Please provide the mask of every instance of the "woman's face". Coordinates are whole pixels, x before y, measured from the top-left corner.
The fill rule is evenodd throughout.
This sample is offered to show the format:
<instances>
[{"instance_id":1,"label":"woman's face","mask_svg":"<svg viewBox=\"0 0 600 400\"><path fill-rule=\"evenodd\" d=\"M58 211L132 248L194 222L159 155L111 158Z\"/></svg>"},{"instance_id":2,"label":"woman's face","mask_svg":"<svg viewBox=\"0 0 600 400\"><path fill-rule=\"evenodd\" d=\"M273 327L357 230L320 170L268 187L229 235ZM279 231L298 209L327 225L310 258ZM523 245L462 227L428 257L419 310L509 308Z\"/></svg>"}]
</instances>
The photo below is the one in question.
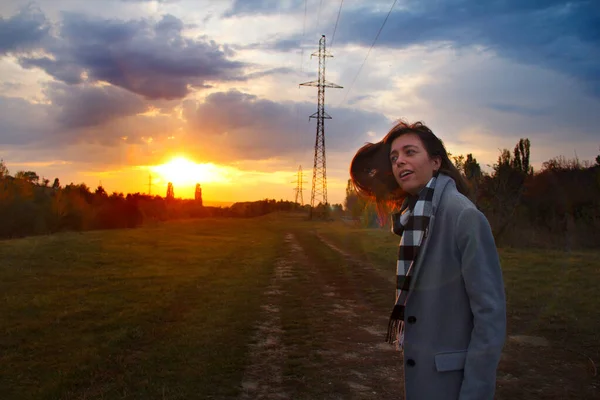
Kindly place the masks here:
<instances>
[{"instance_id":1,"label":"woman's face","mask_svg":"<svg viewBox=\"0 0 600 400\"><path fill-rule=\"evenodd\" d=\"M429 182L435 171L439 169L441 163L439 157L430 158L423 144L418 136L412 133L408 133L397 138L391 143L390 159L394 176L401 189L412 195L417 195L424 186Z\"/></svg>"}]
</instances>

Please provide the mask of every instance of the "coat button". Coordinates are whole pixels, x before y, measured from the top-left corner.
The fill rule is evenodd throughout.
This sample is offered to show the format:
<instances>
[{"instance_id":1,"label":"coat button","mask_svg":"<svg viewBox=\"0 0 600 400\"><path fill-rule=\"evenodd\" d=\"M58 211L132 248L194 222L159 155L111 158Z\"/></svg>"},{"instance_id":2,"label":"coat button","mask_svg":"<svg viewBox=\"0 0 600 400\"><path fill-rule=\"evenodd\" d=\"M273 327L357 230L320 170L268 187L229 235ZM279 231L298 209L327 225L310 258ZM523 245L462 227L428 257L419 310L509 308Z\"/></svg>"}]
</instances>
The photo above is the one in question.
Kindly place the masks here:
<instances>
[{"instance_id":1,"label":"coat button","mask_svg":"<svg viewBox=\"0 0 600 400\"><path fill-rule=\"evenodd\" d=\"M407 323L414 324L416 321L416 317L412 316L410 316L407 321L409 322Z\"/></svg>"},{"instance_id":2,"label":"coat button","mask_svg":"<svg viewBox=\"0 0 600 400\"><path fill-rule=\"evenodd\" d=\"M408 359L407 361L407 365L411 367L416 365L415 361L413 359Z\"/></svg>"}]
</instances>

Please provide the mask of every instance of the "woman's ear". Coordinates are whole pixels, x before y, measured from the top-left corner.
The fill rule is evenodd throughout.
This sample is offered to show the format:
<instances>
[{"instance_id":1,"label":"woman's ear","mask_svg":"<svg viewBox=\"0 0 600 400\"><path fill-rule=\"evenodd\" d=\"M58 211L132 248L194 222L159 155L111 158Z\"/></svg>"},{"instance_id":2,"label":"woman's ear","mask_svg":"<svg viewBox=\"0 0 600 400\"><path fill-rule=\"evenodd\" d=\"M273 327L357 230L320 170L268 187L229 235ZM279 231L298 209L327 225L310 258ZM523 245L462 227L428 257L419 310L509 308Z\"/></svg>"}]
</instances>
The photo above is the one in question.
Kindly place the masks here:
<instances>
[{"instance_id":1,"label":"woman's ear","mask_svg":"<svg viewBox=\"0 0 600 400\"><path fill-rule=\"evenodd\" d=\"M435 156L434 158L433 156L434 167L436 171L439 171L440 168L442 163L442 160L440 156Z\"/></svg>"}]
</instances>

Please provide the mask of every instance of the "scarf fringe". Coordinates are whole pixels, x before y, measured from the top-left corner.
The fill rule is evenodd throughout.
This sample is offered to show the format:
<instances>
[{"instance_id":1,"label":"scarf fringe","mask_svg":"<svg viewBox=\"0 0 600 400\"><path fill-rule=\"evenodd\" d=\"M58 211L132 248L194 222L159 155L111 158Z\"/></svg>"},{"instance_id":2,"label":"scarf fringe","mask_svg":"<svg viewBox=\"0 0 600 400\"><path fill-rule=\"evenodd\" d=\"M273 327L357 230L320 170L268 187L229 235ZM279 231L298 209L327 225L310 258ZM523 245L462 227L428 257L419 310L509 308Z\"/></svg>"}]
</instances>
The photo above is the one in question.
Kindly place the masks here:
<instances>
[{"instance_id":1,"label":"scarf fringe","mask_svg":"<svg viewBox=\"0 0 600 400\"><path fill-rule=\"evenodd\" d=\"M398 335L401 321L400 320L390 319L388 325L387 333L386 335L385 342L392 344L398 342Z\"/></svg>"},{"instance_id":2,"label":"scarf fringe","mask_svg":"<svg viewBox=\"0 0 600 400\"><path fill-rule=\"evenodd\" d=\"M389 319L387 331L385 341L390 344L396 344L397 349L399 346L399 339L400 329L404 321L404 305L396 304L394 307Z\"/></svg>"}]
</instances>

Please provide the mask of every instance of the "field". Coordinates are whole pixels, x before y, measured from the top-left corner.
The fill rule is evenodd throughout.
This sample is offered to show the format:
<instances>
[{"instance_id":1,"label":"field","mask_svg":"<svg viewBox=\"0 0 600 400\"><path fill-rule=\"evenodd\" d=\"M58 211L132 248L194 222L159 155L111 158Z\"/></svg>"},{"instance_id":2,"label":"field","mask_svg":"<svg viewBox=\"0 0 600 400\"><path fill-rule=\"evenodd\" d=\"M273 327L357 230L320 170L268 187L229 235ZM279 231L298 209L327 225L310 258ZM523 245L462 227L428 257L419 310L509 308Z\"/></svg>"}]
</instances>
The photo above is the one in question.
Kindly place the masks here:
<instances>
[{"instance_id":1,"label":"field","mask_svg":"<svg viewBox=\"0 0 600 400\"><path fill-rule=\"evenodd\" d=\"M401 355L383 341L394 290L394 266L397 238L386 231L353 227L341 222L310 222L295 214L275 214L255 219L206 219L170 222L138 229L68 233L0 242L0 395L4 399L402 399ZM497 399L589 399L598 397L600 382L596 369L600 361L600 252L573 253L500 249L508 300L509 334L498 373Z\"/></svg>"}]
</instances>

